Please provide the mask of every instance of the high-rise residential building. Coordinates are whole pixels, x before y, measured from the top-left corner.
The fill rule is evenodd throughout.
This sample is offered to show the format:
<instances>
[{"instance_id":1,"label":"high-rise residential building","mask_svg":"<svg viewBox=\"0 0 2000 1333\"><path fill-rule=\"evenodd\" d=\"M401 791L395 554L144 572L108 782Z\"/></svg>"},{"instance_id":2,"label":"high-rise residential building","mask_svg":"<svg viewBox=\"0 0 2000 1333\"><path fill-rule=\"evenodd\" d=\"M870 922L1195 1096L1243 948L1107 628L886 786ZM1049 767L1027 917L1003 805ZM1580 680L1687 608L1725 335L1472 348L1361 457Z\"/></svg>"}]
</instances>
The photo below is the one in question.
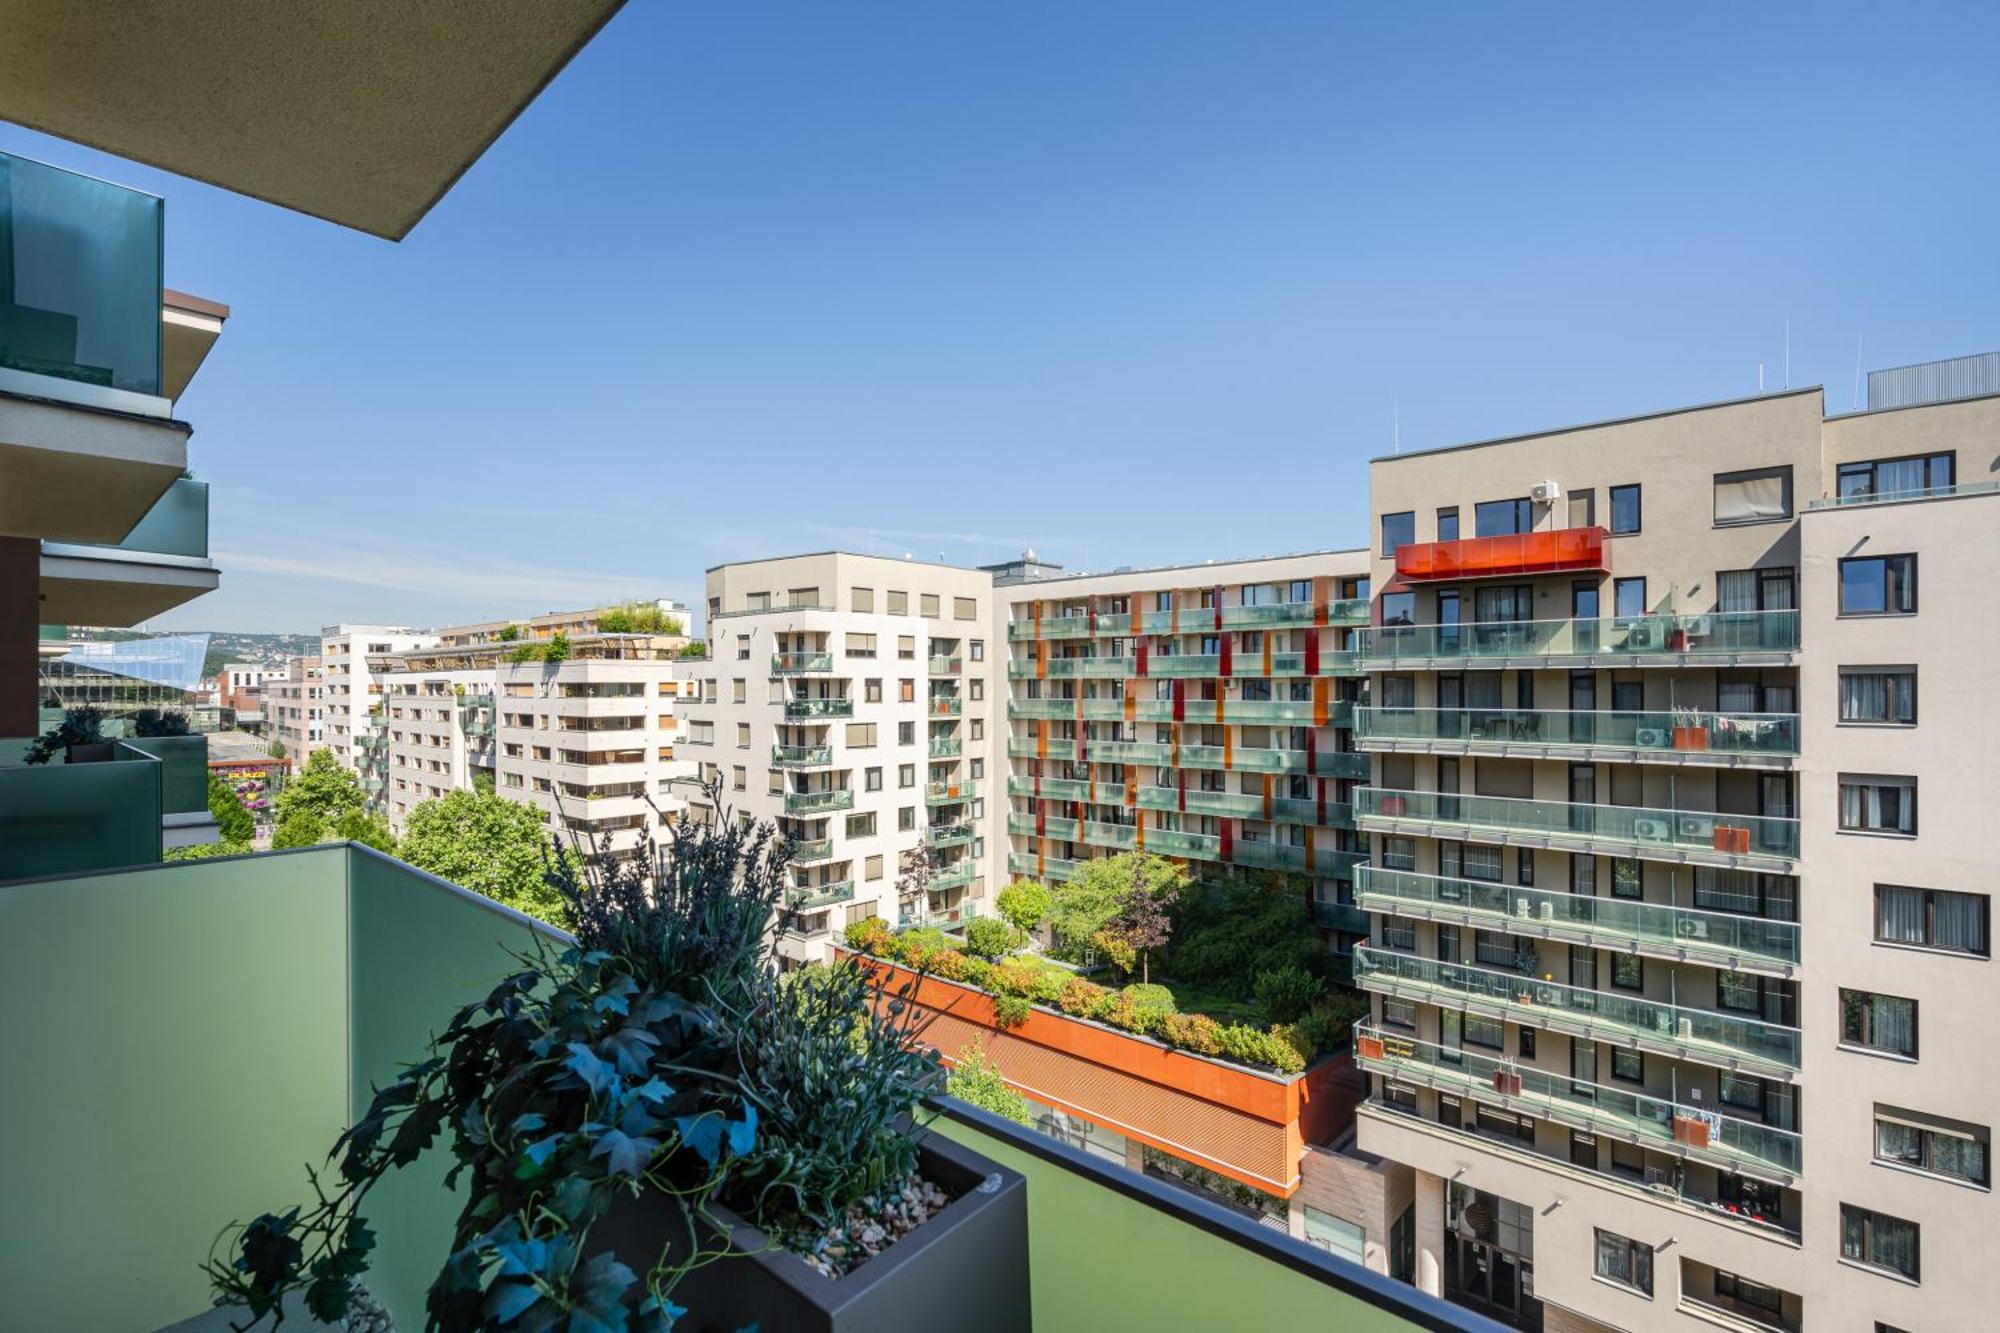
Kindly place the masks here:
<instances>
[{"instance_id":1,"label":"high-rise residential building","mask_svg":"<svg viewBox=\"0 0 2000 1333\"><path fill-rule=\"evenodd\" d=\"M1351 818L1351 792L1367 775L1368 759L1354 751L1348 724L1362 684L1349 639L1368 616L1369 560L1360 550L1065 577L1029 557L999 573L1007 656L1006 745L1006 873L1051 882L1067 878L1079 859L1139 849L1204 865L1289 871L1311 878L1316 913L1342 954L1367 930L1367 917L1352 906L1352 865L1365 858Z\"/></svg>"},{"instance_id":2,"label":"high-rise residential building","mask_svg":"<svg viewBox=\"0 0 2000 1333\"><path fill-rule=\"evenodd\" d=\"M360 772L366 755L363 742L378 726L385 687L381 676L391 656L437 644L439 637L428 631L404 627L340 624L323 627L320 638L321 685L323 704L322 742L345 767Z\"/></svg>"},{"instance_id":3,"label":"high-rise residential building","mask_svg":"<svg viewBox=\"0 0 2000 1333\"><path fill-rule=\"evenodd\" d=\"M1376 767L1353 809L1374 850L1355 887L1375 926L1353 969L1376 1006L1356 1045L1373 1088L1357 1119L1359 1148L1412 1168L1408 1273L1421 1287L1527 1328L1923 1329L1984 1327L1993 1084L1977 1057L1991 984L1990 910L1996 862L1979 834L1991 785L1981 777L2000 730L1981 688L2000 646L1989 567L2000 550L2000 396L1940 402L1953 377L1912 372L1884 382L1902 406L1827 419L1817 388L1373 461L1374 621L1356 648L1371 683L1353 730Z\"/></svg>"},{"instance_id":4,"label":"high-rise residential building","mask_svg":"<svg viewBox=\"0 0 2000 1333\"><path fill-rule=\"evenodd\" d=\"M324 745L325 700L322 658L315 656L289 658L282 675L267 681L263 687L267 735L282 747L283 754L293 765L302 765L311 751Z\"/></svg>"},{"instance_id":5,"label":"high-rise residential building","mask_svg":"<svg viewBox=\"0 0 2000 1333\"><path fill-rule=\"evenodd\" d=\"M779 948L792 960L821 959L846 923L873 915L903 923L961 924L985 893L995 687L993 579L986 571L908 560L833 552L717 566L706 573L710 660L703 665L701 698L686 705L685 751L733 815L772 820L792 845L791 910ZM705 795L696 793L697 817L712 817Z\"/></svg>"}]
</instances>

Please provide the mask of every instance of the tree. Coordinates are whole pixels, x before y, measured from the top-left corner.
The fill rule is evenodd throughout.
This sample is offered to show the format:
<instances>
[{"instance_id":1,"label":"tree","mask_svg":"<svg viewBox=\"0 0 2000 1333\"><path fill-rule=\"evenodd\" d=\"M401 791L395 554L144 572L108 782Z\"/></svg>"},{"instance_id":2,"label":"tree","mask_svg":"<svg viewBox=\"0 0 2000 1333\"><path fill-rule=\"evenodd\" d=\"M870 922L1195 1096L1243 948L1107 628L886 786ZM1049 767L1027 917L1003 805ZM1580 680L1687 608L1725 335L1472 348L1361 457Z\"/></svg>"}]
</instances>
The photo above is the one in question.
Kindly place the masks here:
<instances>
[{"instance_id":1,"label":"tree","mask_svg":"<svg viewBox=\"0 0 2000 1333\"><path fill-rule=\"evenodd\" d=\"M1033 1125L1031 1108L1023 1095L1010 1086L987 1058L979 1042L975 1041L959 1051L956 1063L947 1074L945 1091L952 1096L1023 1125Z\"/></svg>"},{"instance_id":2,"label":"tree","mask_svg":"<svg viewBox=\"0 0 2000 1333\"><path fill-rule=\"evenodd\" d=\"M274 813L280 827L296 815L310 814L329 829L349 813L366 809L367 798L357 776L342 765L329 749L314 750L301 771L278 796Z\"/></svg>"},{"instance_id":3,"label":"tree","mask_svg":"<svg viewBox=\"0 0 2000 1333\"><path fill-rule=\"evenodd\" d=\"M269 756L276 759L282 759L286 757L286 748L281 740L272 739L266 748Z\"/></svg>"},{"instance_id":4,"label":"tree","mask_svg":"<svg viewBox=\"0 0 2000 1333\"><path fill-rule=\"evenodd\" d=\"M964 935L966 952L976 957L997 960L1019 946L1022 936L1012 925L999 919L984 916L975 918L966 924Z\"/></svg>"},{"instance_id":5,"label":"tree","mask_svg":"<svg viewBox=\"0 0 2000 1333\"><path fill-rule=\"evenodd\" d=\"M1169 866L1175 874L1169 878L1139 878L1119 914L1099 934L1123 945L1138 957L1142 982L1150 983L1150 958L1153 951L1165 947L1171 939L1173 923L1170 913L1186 880L1185 872Z\"/></svg>"},{"instance_id":6,"label":"tree","mask_svg":"<svg viewBox=\"0 0 2000 1333\"><path fill-rule=\"evenodd\" d=\"M563 925L563 900L545 877L556 851L534 808L491 793L457 790L440 799L424 802L411 811L398 855L408 863L503 904L553 924ZM574 849L561 850L564 859L576 859Z\"/></svg>"},{"instance_id":7,"label":"tree","mask_svg":"<svg viewBox=\"0 0 2000 1333\"><path fill-rule=\"evenodd\" d=\"M1052 905L1052 896L1048 888L1035 880L1017 879L1002 889L996 897L996 907L1002 917L1024 934L1030 933L1049 916Z\"/></svg>"},{"instance_id":8,"label":"tree","mask_svg":"<svg viewBox=\"0 0 2000 1333\"><path fill-rule=\"evenodd\" d=\"M1229 873L1206 878L1179 896L1174 937L1166 967L1177 980L1207 986L1241 999L1251 996L1257 974L1292 964L1320 976L1326 969L1326 947L1309 915L1310 884L1302 876Z\"/></svg>"},{"instance_id":9,"label":"tree","mask_svg":"<svg viewBox=\"0 0 2000 1333\"><path fill-rule=\"evenodd\" d=\"M486 768L474 768L471 773L473 790L488 793L494 792L496 786L494 770Z\"/></svg>"},{"instance_id":10,"label":"tree","mask_svg":"<svg viewBox=\"0 0 2000 1333\"><path fill-rule=\"evenodd\" d=\"M170 862L205 859L215 857L247 854L254 850L251 844L226 841L220 841L168 849L163 854L163 859Z\"/></svg>"},{"instance_id":11,"label":"tree","mask_svg":"<svg viewBox=\"0 0 2000 1333\"><path fill-rule=\"evenodd\" d=\"M1083 862L1069 879L1054 887L1048 921L1059 946L1072 953L1084 948L1121 915L1134 895L1142 891L1151 894L1170 888L1176 896L1189 880L1184 870L1161 857L1135 852Z\"/></svg>"},{"instance_id":12,"label":"tree","mask_svg":"<svg viewBox=\"0 0 2000 1333\"><path fill-rule=\"evenodd\" d=\"M357 810L343 815L334 826L330 840L358 843L390 855L397 854L397 843L385 816L376 812Z\"/></svg>"},{"instance_id":13,"label":"tree","mask_svg":"<svg viewBox=\"0 0 2000 1333\"><path fill-rule=\"evenodd\" d=\"M207 780L207 800L209 812L217 824L220 841L225 843L250 844L254 835L254 819L229 784L216 774L210 773Z\"/></svg>"},{"instance_id":14,"label":"tree","mask_svg":"<svg viewBox=\"0 0 2000 1333\"><path fill-rule=\"evenodd\" d=\"M330 839L330 829L326 821L312 809L299 809L278 821L270 844L273 851L312 846Z\"/></svg>"}]
</instances>

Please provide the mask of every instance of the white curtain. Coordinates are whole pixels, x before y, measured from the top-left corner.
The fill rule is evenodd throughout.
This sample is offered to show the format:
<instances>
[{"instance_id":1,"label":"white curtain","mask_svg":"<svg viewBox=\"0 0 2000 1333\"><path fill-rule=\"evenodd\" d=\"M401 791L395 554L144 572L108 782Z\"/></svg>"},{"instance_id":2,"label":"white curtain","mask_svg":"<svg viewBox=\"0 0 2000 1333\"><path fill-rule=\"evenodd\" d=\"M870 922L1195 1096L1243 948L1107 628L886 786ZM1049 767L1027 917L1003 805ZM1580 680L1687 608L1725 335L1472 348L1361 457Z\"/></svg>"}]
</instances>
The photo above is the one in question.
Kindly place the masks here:
<instances>
[{"instance_id":1,"label":"white curtain","mask_svg":"<svg viewBox=\"0 0 2000 1333\"><path fill-rule=\"evenodd\" d=\"M1788 513L1786 477L1781 473L1716 482L1715 490L1715 521L1719 523L1785 517Z\"/></svg>"},{"instance_id":2,"label":"white curtain","mask_svg":"<svg viewBox=\"0 0 2000 1333\"><path fill-rule=\"evenodd\" d=\"M1843 783L1841 787L1842 825L1847 828L1913 833L1915 816L1914 787L1910 785L1895 783Z\"/></svg>"},{"instance_id":3,"label":"white curtain","mask_svg":"<svg viewBox=\"0 0 2000 1333\"><path fill-rule=\"evenodd\" d=\"M1924 893L1917 889L1882 885L1877 888L1877 932L1880 939L1888 942L1910 944L1926 944Z\"/></svg>"},{"instance_id":4,"label":"white curtain","mask_svg":"<svg viewBox=\"0 0 2000 1333\"><path fill-rule=\"evenodd\" d=\"M1724 612L1742 612L1758 610L1757 575L1755 571L1735 571L1722 573L1718 577L1718 610Z\"/></svg>"},{"instance_id":5,"label":"white curtain","mask_svg":"<svg viewBox=\"0 0 2000 1333\"><path fill-rule=\"evenodd\" d=\"M1934 936L1932 943L1938 947L1982 955L1988 953L1987 930L1987 900L1983 895L1940 892L1933 896Z\"/></svg>"}]
</instances>

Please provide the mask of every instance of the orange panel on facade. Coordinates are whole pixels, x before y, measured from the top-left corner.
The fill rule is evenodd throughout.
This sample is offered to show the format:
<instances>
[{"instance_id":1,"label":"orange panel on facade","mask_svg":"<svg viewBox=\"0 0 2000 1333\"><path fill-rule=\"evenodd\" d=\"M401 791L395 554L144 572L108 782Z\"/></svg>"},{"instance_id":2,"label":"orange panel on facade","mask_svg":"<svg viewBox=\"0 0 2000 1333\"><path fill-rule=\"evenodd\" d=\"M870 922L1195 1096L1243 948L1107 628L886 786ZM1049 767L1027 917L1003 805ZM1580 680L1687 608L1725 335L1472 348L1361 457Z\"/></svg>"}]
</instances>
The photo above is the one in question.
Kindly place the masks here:
<instances>
[{"instance_id":1,"label":"orange panel on facade","mask_svg":"<svg viewBox=\"0 0 2000 1333\"><path fill-rule=\"evenodd\" d=\"M1410 581L1454 580L1567 572L1600 572L1609 570L1606 530L1600 526L1398 546L1395 556L1397 578Z\"/></svg>"}]
</instances>

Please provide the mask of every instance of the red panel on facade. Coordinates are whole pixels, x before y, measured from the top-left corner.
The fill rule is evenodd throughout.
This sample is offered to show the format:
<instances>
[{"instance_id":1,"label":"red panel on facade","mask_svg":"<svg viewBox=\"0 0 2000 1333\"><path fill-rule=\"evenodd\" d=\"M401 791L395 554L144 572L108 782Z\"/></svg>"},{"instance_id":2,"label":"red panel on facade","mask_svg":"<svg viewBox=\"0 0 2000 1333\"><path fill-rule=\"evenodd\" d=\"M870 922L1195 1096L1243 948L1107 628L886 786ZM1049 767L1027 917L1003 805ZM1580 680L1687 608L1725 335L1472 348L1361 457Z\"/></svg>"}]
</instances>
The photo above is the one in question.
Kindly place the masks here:
<instances>
[{"instance_id":1,"label":"red panel on facade","mask_svg":"<svg viewBox=\"0 0 2000 1333\"><path fill-rule=\"evenodd\" d=\"M1609 567L1605 528L1587 527L1399 546L1395 554L1396 578L1414 581L1456 580L1578 571L1607 571Z\"/></svg>"}]
</instances>

